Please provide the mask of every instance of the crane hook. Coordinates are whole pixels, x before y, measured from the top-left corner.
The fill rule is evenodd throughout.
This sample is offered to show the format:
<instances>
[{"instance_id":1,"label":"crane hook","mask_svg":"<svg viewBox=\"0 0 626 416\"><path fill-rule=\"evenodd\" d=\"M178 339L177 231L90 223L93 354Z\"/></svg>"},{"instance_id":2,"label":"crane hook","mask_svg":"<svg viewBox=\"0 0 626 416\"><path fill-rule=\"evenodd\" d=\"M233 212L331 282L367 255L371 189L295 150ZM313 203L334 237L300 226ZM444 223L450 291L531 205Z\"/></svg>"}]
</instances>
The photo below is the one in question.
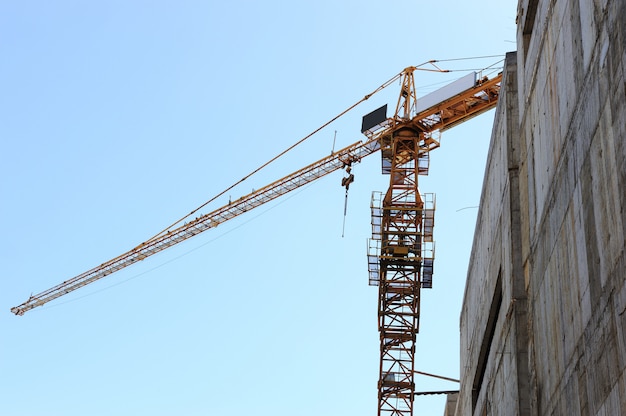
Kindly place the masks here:
<instances>
[{"instance_id":1,"label":"crane hook","mask_svg":"<svg viewBox=\"0 0 626 416\"><path fill-rule=\"evenodd\" d=\"M355 176L351 172L352 168L351 167L351 162L349 162L344 165L347 176L343 177L342 180L341 185L345 187L346 189L345 193L344 210L342 230L342 238L344 237L345 231L345 224L347 213L348 195L349 185L355 180Z\"/></svg>"}]
</instances>

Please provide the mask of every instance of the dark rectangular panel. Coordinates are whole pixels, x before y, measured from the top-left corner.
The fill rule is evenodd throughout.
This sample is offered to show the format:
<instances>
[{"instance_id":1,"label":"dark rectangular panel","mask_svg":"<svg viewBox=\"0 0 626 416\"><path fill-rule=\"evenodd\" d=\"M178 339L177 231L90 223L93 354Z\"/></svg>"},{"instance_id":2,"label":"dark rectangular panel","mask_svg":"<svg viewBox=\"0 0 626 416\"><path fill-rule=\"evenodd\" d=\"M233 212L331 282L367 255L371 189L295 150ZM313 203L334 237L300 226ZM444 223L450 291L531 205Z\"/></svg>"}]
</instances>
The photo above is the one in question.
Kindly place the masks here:
<instances>
[{"instance_id":1,"label":"dark rectangular panel","mask_svg":"<svg viewBox=\"0 0 626 416\"><path fill-rule=\"evenodd\" d=\"M371 129L371 128L384 122L387 118L386 114L387 108L387 103L385 105L375 110L364 116L363 115L361 133Z\"/></svg>"}]
</instances>

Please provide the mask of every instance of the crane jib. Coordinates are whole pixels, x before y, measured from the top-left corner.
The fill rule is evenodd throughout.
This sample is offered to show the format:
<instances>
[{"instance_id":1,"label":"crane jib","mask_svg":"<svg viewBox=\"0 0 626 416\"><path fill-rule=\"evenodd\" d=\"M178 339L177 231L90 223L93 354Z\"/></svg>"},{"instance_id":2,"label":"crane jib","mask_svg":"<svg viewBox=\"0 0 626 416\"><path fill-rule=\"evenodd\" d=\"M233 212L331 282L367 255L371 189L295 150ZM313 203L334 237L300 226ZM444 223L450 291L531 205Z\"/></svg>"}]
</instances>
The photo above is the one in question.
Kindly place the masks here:
<instances>
[{"instance_id":1,"label":"crane jib","mask_svg":"<svg viewBox=\"0 0 626 416\"><path fill-rule=\"evenodd\" d=\"M380 146L377 139L371 139L365 142L357 142L289 175L232 202L210 213L201 216L175 229L167 231L143 243L129 251L90 270L80 274L58 285L38 294L30 296L28 300L18 306L11 308L11 312L17 315L22 315L26 312L36 307L41 306L55 299L138 262L181 242L242 214L339 169L343 168L346 164L358 162L363 158L379 150Z\"/></svg>"}]
</instances>

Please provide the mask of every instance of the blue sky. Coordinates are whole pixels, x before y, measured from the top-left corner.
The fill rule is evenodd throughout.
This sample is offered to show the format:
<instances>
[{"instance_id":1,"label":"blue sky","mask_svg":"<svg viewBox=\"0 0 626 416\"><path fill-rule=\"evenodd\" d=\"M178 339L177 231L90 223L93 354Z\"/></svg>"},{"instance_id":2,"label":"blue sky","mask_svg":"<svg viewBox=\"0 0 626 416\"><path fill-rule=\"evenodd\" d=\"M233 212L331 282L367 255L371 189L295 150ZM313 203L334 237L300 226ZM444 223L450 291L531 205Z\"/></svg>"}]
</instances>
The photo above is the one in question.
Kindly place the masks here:
<instances>
[{"instance_id":1,"label":"blue sky","mask_svg":"<svg viewBox=\"0 0 626 416\"><path fill-rule=\"evenodd\" d=\"M136 265L17 318L8 311L28 298L132 248L215 195L358 100L403 69L430 60L499 55L515 49L516 1L488 0L478 7L473 2L349 1L284 2L134 1L83 2L0 1L0 80L0 193L2 287L0 296L0 413L8 415L330 415L375 414L378 376L377 289L367 285L366 241L370 234L370 192L386 190L388 178L380 174L380 156L374 155L354 167L356 182L350 187L345 235L342 239L344 193L339 172ZM431 154L430 176L421 178L420 189L437 195L434 289L423 291L421 328L417 343L416 369L455 378L459 376L459 314L477 210L478 206L494 111L489 112L443 134L442 147ZM392 86L230 193L234 199L329 154L337 131L336 149L360 140L360 117L387 102L394 107L398 91ZM499 58L440 62L454 73L415 73L421 95L467 74L466 70L492 65ZM444 396L418 397L415 414L443 414ZM454 383L417 376L417 391L457 389Z\"/></svg>"}]
</instances>

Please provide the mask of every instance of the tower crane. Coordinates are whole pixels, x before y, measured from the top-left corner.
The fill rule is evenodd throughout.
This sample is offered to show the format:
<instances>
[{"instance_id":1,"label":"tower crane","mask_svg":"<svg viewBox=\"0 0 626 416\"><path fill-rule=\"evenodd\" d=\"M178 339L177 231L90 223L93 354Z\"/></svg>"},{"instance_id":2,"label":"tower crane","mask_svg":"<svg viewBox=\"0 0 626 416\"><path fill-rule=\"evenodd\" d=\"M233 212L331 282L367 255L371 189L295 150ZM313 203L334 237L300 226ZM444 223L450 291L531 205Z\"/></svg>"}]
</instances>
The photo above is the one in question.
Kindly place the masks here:
<instances>
[{"instance_id":1,"label":"tower crane","mask_svg":"<svg viewBox=\"0 0 626 416\"><path fill-rule=\"evenodd\" d=\"M400 81L400 92L393 116L387 117L387 104L364 116L361 131L367 140L356 142L274 182L182 225L171 227L124 253L40 293L31 296L23 303L10 309L17 316L140 261L338 170L344 169L348 175L341 182L347 189L354 178L350 172L351 166L369 155L380 152L382 173L390 176L387 192L374 192L372 199L372 231L367 258L370 285L378 286L378 328L380 336L380 359L378 389L378 416L412 416L415 387L413 377L416 372L414 365L416 335L419 331L421 288L432 288L434 253L433 234L435 203L434 194L419 194L418 176L428 174L430 151L439 147L438 134L494 107L498 101L502 77L501 73L490 78L474 72L418 100L416 94L414 73L418 67L408 67L378 88L376 92L396 81Z\"/></svg>"}]
</instances>

